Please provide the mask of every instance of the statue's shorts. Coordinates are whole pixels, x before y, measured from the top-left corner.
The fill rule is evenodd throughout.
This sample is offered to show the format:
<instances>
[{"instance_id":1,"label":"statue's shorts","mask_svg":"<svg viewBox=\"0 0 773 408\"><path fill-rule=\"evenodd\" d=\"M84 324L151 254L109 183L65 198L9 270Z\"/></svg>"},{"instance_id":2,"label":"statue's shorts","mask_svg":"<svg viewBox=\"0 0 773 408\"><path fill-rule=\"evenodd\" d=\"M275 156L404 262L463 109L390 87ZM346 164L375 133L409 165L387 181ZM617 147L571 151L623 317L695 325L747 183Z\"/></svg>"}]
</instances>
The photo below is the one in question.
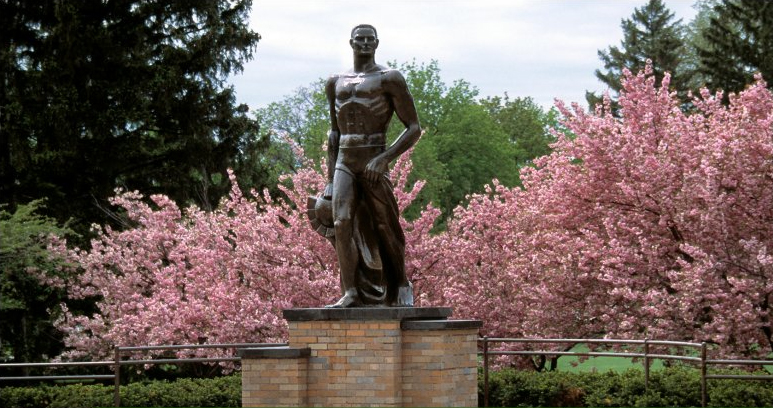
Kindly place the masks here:
<instances>
[{"instance_id":1,"label":"statue's shorts","mask_svg":"<svg viewBox=\"0 0 773 408\"><path fill-rule=\"evenodd\" d=\"M345 134L340 136L338 157L335 166L336 170L340 170L345 172L356 178L360 174L364 171L370 160L385 150L385 136L382 132L370 135L354 134Z\"/></svg>"}]
</instances>

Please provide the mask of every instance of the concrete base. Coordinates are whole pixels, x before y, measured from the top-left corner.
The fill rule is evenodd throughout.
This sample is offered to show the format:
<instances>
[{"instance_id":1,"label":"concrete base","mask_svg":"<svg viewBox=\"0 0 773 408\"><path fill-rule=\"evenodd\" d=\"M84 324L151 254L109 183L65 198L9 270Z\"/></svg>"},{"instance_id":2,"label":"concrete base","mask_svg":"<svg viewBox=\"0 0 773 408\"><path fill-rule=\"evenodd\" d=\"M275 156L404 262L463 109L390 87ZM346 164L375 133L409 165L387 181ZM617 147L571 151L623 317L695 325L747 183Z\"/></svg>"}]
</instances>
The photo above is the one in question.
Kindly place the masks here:
<instances>
[{"instance_id":1,"label":"concrete base","mask_svg":"<svg viewBox=\"0 0 773 408\"><path fill-rule=\"evenodd\" d=\"M247 349L242 351L243 406L477 406L477 337L482 322L474 320L446 320L451 314L451 308L352 308L348 309L291 309L283 312L289 324L289 348Z\"/></svg>"}]
</instances>

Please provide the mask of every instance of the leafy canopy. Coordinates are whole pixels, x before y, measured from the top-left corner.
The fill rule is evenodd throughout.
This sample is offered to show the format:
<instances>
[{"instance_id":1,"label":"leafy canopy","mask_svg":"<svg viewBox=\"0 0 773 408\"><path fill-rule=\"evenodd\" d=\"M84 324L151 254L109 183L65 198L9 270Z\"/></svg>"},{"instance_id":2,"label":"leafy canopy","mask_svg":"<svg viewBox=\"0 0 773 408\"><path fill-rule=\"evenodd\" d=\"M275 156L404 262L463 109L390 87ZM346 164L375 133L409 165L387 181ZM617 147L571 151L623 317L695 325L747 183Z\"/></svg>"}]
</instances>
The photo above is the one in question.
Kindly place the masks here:
<instances>
[{"instance_id":1,"label":"leafy canopy","mask_svg":"<svg viewBox=\"0 0 773 408\"><path fill-rule=\"evenodd\" d=\"M406 270L415 287L417 305L453 305L459 315L484 320L483 332L489 336L568 338L599 337L648 338L710 342L712 357L760 357L773 351L771 293L773 275L773 96L761 78L723 105L721 94L711 95L705 88L693 102L696 111L684 112L667 74L658 86L652 68L634 75L625 70L617 117L609 103L592 113L558 104L562 122L572 137L556 130L554 150L521 170L522 187L509 187L495 181L456 210L443 231L430 233L440 210L426 207L414 221L400 220L406 232ZM320 192L325 183L325 161L319 170L303 159L304 167L285 178L285 201L264 196L244 197L232 177L232 192L216 212L179 208L165 196L153 196L153 205L144 204L138 193L120 193L114 200L138 223L136 228L118 232L105 227L88 250L68 250L60 239L54 249L79 267L68 284L71 297L98 296L100 313L89 317L67 312L60 323L73 354L105 355L113 345L275 340L285 336L285 325L278 315L282 308L321 305L338 295L336 268L332 247L310 229L303 210L306 196ZM407 189L410 168L404 155L392 171L401 210L418 197L422 182ZM475 119L481 110L470 109L464 113Z\"/></svg>"},{"instance_id":2,"label":"leafy canopy","mask_svg":"<svg viewBox=\"0 0 773 408\"><path fill-rule=\"evenodd\" d=\"M85 234L91 223L109 220L100 208L118 185L153 193L163 193L180 202L193 202L211 209L227 190L226 167L249 168L244 159L263 148L255 122L246 116L247 106L236 106L233 89L224 85L228 74L241 71L244 61L250 59L260 36L246 27L251 1L170 0L161 2L131 1L63 0L54 2L4 1L0 7L0 70L4 86L0 90L0 198L13 206L37 198L48 197L47 213L62 221L73 217L73 228Z\"/></svg>"},{"instance_id":3,"label":"leafy canopy","mask_svg":"<svg viewBox=\"0 0 773 408\"><path fill-rule=\"evenodd\" d=\"M44 204L41 199L25 204L19 205L14 212L7 211L7 206L0 206L0 278L0 319L3 323L0 327L0 361L8 359L17 362L38 362L46 356L53 356L61 352L60 336L53 327L49 310L65 300L64 291L41 284L37 274L44 273L51 276L59 275L58 270L64 262L61 258L51 257L46 248L49 235L65 236L73 233L68 227L59 225L54 219L40 214Z\"/></svg>"}]
</instances>

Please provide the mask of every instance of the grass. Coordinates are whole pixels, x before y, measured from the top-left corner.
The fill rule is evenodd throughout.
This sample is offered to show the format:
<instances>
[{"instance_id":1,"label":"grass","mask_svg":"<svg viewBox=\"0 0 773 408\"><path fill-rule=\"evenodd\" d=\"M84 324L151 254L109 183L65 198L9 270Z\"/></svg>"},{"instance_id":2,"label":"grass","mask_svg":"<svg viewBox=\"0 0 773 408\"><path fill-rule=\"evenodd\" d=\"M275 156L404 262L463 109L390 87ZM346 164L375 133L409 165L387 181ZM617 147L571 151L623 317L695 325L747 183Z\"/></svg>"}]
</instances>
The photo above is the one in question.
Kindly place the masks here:
<instances>
[{"instance_id":1,"label":"grass","mask_svg":"<svg viewBox=\"0 0 773 408\"><path fill-rule=\"evenodd\" d=\"M639 359L634 362L633 359L620 357L588 357L585 361L579 362L580 358L575 356L563 356L558 359L558 365L557 370L571 372L601 372L612 371L620 373L632 368L644 370L644 364L643 359ZM650 370L664 369L663 360L657 359L651 359ZM584 344L578 344L570 350L574 352L588 352L589 348ZM761 366L770 373L773 373L773 366ZM696 363L695 367L698 367Z\"/></svg>"},{"instance_id":2,"label":"grass","mask_svg":"<svg viewBox=\"0 0 773 408\"><path fill-rule=\"evenodd\" d=\"M563 356L558 359L558 365L557 370L561 371L576 372L604 372L608 371L621 372L625 371L631 368L644 369L644 364L643 359L639 359L634 362L632 358L614 357L589 357L584 361L580 362L580 358L575 356ZM657 370L663 368L663 360L651 360L650 370ZM588 352L589 348L584 344L579 344L570 350L576 352Z\"/></svg>"}]
</instances>

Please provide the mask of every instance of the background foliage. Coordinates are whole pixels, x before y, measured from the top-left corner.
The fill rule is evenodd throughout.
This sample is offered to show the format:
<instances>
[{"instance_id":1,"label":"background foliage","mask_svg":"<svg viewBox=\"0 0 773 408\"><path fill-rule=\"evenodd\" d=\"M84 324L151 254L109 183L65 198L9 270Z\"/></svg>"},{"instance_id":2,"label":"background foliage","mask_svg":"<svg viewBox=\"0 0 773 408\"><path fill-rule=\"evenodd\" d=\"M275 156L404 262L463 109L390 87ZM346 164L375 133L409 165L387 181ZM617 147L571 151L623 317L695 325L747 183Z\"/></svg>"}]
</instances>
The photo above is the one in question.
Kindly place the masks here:
<instances>
[{"instance_id":1,"label":"background foliage","mask_svg":"<svg viewBox=\"0 0 773 408\"><path fill-rule=\"evenodd\" d=\"M701 407L701 388L698 368L678 366L651 372L649 388L645 388L644 371L633 369L622 372L554 372L538 373L508 369L490 373L489 406L518 407L561 406L615 407ZM744 406L749 407L763 407L773 405L773 392L765 381L713 380L708 383L708 407ZM483 406L482 381L479 381L479 405ZM738 371L725 370L722 374L738 374Z\"/></svg>"},{"instance_id":2,"label":"background foliage","mask_svg":"<svg viewBox=\"0 0 773 408\"><path fill-rule=\"evenodd\" d=\"M113 344L230 340L237 335L200 316L243 316L242 332L271 339L284 335L275 313L288 305L320 304L337 290L332 248L308 229L303 212L306 195L317 193L328 123L319 81L250 116L223 81L251 57L260 35L245 28L250 2L167 2L114 1L3 2L0 6L0 73L0 199L3 203L3 300L2 359L45 359L63 347L46 311L58 318L73 355L103 353ZM687 24L675 20L660 0L648 0L623 22L624 42L599 53L613 96L589 111L579 108L540 109L529 97L480 96L472 83L442 80L438 62L390 64L404 72L426 133L413 152L414 166L402 163L394 170L409 239L409 272L416 284L419 304L456 304L467 317L485 317L487 333L500 335L664 337L712 342L723 355L756 356L771 351L771 169L769 76L771 9L768 4L742 0L702 0L696 18ZM41 251L40 234L67 232L63 222L73 217L67 227L81 234L56 241L53 259ZM179 324L153 338L140 320L181 317ZM64 310L58 307L66 288L70 297ZM280 280L302 289L296 297ZM47 198L45 209L34 200Z\"/></svg>"},{"instance_id":3,"label":"background foliage","mask_svg":"<svg viewBox=\"0 0 773 408\"><path fill-rule=\"evenodd\" d=\"M118 186L154 193L161 192L182 203L195 203L210 209L227 190L226 167L242 168L249 152L263 149L255 121L247 117L247 107L236 105L233 89L224 85L228 75L240 71L245 60L250 59L260 36L246 27L252 1L176 1L150 2L136 1L63 0L57 1L4 1L0 6L0 114L0 198L12 208L35 198L49 198L45 213L62 222L72 217L72 228L86 235L91 223L112 221L100 207Z\"/></svg>"},{"instance_id":4,"label":"background foliage","mask_svg":"<svg viewBox=\"0 0 773 408\"><path fill-rule=\"evenodd\" d=\"M20 204L13 213L7 212L5 206L0 208L0 262L0 319L3 323L0 327L0 361L11 358L23 361L38 361L53 357L61 353L61 333L53 328L50 307L66 299L64 291L43 284L29 271L33 269L55 275L57 267L62 263L62 259L52 258L47 250L48 235L64 236L73 233L68 227L59 225L55 220L38 213L44 204L43 200L36 200L26 204Z\"/></svg>"},{"instance_id":5,"label":"background foliage","mask_svg":"<svg viewBox=\"0 0 773 408\"><path fill-rule=\"evenodd\" d=\"M677 94L671 91L668 74L659 85L649 67L635 75L626 70L616 113L609 100L594 113L557 104L569 135L555 130L553 152L520 169L523 186L508 187L496 181L455 209L444 230L432 232L441 210L427 206L415 220L401 219L407 237L406 270L416 287L417 305L453 305L459 315L484 320L483 333L494 337L613 338L648 338L710 342L712 355L744 358L765 356L773 350L770 325L773 314L769 301L773 279L773 258L770 253L773 230L773 96L762 79L724 104L721 95L706 91L692 102L696 110L685 113ZM52 250L73 265L65 280L55 277L47 282L67 288L72 298L94 297L101 312L93 317L67 313L59 323L73 354L106 355L114 344L125 345L276 340L285 335L280 313L282 308L324 304L336 295L336 268L332 247L308 227L304 207L307 196L318 194L324 184L324 160L319 170L299 153L297 160L306 164L285 179L288 184L281 188L286 199L273 199L266 193L246 199L232 176L232 192L212 213L193 207L183 210L165 196L152 196L153 205L145 204L137 192L120 193L114 200L137 227L119 231L104 227L89 249L67 249L64 241L56 241ZM406 209L418 196L424 182L408 183L411 165L407 154L396 165L392 173L400 209ZM171 323L157 328L158 321Z\"/></svg>"}]
</instances>

